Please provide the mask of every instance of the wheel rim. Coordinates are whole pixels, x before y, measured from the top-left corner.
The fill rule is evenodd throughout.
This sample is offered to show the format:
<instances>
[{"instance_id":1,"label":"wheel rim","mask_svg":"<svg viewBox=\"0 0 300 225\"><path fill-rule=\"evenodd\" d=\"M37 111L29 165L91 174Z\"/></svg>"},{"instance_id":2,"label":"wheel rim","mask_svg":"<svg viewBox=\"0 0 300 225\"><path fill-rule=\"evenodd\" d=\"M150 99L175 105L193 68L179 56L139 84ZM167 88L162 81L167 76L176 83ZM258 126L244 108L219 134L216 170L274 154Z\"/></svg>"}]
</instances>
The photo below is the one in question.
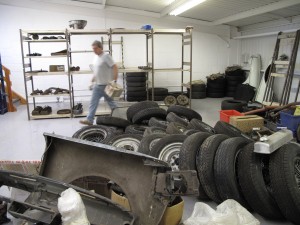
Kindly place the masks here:
<instances>
[{"instance_id":1,"label":"wheel rim","mask_svg":"<svg viewBox=\"0 0 300 225\"><path fill-rule=\"evenodd\" d=\"M117 140L112 143L111 145L116 147L125 149L126 150L133 151L137 152L140 142L140 140L133 138L121 138Z\"/></svg>"},{"instance_id":2,"label":"wheel rim","mask_svg":"<svg viewBox=\"0 0 300 225\"><path fill-rule=\"evenodd\" d=\"M169 163L172 169L172 171L178 171L179 169L179 155L180 149L182 145L182 143L180 142L175 142L177 143L172 143L168 145L165 146L161 151L158 157L158 159Z\"/></svg>"},{"instance_id":3,"label":"wheel rim","mask_svg":"<svg viewBox=\"0 0 300 225\"><path fill-rule=\"evenodd\" d=\"M91 129L89 130L88 130L81 134L79 137L81 139L93 142L102 143L105 138L106 140L107 134L104 130L100 129Z\"/></svg>"},{"instance_id":4,"label":"wheel rim","mask_svg":"<svg viewBox=\"0 0 300 225\"><path fill-rule=\"evenodd\" d=\"M295 161L294 168L295 166L295 177L298 188L300 189L300 158L296 158Z\"/></svg>"}]
</instances>

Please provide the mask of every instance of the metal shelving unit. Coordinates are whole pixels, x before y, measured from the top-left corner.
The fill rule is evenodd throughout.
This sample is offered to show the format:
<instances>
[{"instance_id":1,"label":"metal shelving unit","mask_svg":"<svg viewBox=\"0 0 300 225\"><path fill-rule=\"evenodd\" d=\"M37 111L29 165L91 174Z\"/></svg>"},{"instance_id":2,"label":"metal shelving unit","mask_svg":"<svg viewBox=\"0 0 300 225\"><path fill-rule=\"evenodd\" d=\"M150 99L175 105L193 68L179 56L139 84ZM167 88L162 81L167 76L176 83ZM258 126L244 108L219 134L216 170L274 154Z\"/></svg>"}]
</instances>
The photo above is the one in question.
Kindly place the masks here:
<instances>
[{"instance_id":1,"label":"metal shelving unit","mask_svg":"<svg viewBox=\"0 0 300 225\"><path fill-rule=\"evenodd\" d=\"M74 81L73 77L84 74L92 74L91 70L73 71L70 70L72 64L72 54L91 53L93 51L82 49L83 50L72 49L71 43L71 38L75 35L79 36L90 35L99 35L104 45L108 44L110 54L112 54L114 44L122 46L122 61L120 64L119 73L123 73L123 78L127 72L147 72L147 81L149 78L149 74L152 73L150 77L152 90L152 100L154 100L154 81L158 72L181 72L181 82L180 86L183 93L183 84L185 73L188 73L190 78L190 83L192 80L192 35L193 27L188 27L185 29L157 29L145 30L139 29L135 30L129 29L116 29L82 30L48 30L44 31L34 30L20 30L20 34L22 55L23 69L26 97L27 103L29 98L32 98L34 107L36 106L35 98L46 97L45 95L38 96L36 95L32 96L28 95L28 83L30 82L32 90L34 90L34 77L43 76L59 76L64 75L68 77L70 94L64 95L49 95L49 97L60 96L65 96L70 98L70 109L75 105L75 101L74 86L73 88ZM176 68L155 68L154 46L155 42L154 40L156 35L180 35L182 38L182 63ZM146 43L146 65L151 68L146 70L137 68L129 68L124 66L123 43L123 36L122 36L120 41L113 41L113 35L138 35L145 35ZM67 55L47 56L24 56L24 44L28 44L28 54L31 54L31 44L38 43L60 43L58 42L66 43ZM67 72L37 72L31 73L25 70L32 70L32 60L41 59L46 58L67 58ZM66 39L24 40L24 37L29 37L30 34L47 35L64 35ZM77 117L86 115L86 113L79 115L61 115L53 114L46 116L31 116L29 102L27 105L28 119L47 118ZM190 51L189 59L185 59L185 51ZM107 36L109 41L104 41L103 36ZM103 111L95 113L97 115L103 115ZM188 106L191 107L191 99ZM149 55L150 51L152 53L151 58ZM148 90L148 81L147 83L147 92ZM29 60L29 62L25 62L25 60Z\"/></svg>"},{"instance_id":2,"label":"metal shelving unit","mask_svg":"<svg viewBox=\"0 0 300 225\"><path fill-rule=\"evenodd\" d=\"M6 94L5 90L4 77L3 73L1 59L1 55L0 58L0 114L3 114L7 112L8 111L8 107L6 99Z\"/></svg>"},{"instance_id":3,"label":"metal shelving unit","mask_svg":"<svg viewBox=\"0 0 300 225\"><path fill-rule=\"evenodd\" d=\"M27 109L28 119L36 119L55 118L72 117L72 114L62 114L52 113L49 115L39 115L35 116L31 115L31 105L27 99L32 99L33 103L33 108L35 108L37 104L36 103L36 98L47 97L69 97L70 109L72 109L72 105L71 98L72 100L70 81L70 68L69 64L68 55L44 56L29 56L25 55L24 50L24 44L26 44L27 50L27 54L32 54L31 50L32 46L30 45L37 43L47 44L56 43L65 43L67 49L68 45L68 39L53 39L29 40L24 40L25 37L29 37L32 34L36 34L40 36L64 36L67 38L67 30L49 30L45 31L31 30L20 30L20 36L22 57L23 69L25 89L26 98L27 102ZM68 80L69 88L69 94L63 94L53 95L55 94L47 95L30 95L28 92L28 86L30 84L32 91L36 89L34 83L36 77L55 76L63 76L61 75L67 76ZM67 59L67 65L66 72L29 72L33 70L33 60L42 59L50 59L52 58L62 58ZM24 61L29 60L29 63Z\"/></svg>"}]
</instances>

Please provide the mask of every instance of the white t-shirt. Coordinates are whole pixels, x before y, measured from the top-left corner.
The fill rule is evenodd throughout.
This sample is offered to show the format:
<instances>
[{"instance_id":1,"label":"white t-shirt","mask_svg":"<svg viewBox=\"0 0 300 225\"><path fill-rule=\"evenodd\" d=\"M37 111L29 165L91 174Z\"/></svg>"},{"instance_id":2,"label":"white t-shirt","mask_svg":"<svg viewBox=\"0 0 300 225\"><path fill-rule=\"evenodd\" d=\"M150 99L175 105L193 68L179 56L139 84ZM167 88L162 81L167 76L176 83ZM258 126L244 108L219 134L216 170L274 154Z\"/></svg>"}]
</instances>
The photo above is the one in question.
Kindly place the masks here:
<instances>
[{"instance_id":1,"label":"white t-shirt","mask_svg":"<svg viewBox=\"0 0 300 225\"><path fill-rule=\"evenodd\" d=\"M97 55L94 57L93 66L93 72L95 77L95 81L97 85L105 85L112 81L114 77L113 76L113 70L112 68L115 64L110 54L104 53L100 54L102 55Z\"/></svg>"}]
</instances>

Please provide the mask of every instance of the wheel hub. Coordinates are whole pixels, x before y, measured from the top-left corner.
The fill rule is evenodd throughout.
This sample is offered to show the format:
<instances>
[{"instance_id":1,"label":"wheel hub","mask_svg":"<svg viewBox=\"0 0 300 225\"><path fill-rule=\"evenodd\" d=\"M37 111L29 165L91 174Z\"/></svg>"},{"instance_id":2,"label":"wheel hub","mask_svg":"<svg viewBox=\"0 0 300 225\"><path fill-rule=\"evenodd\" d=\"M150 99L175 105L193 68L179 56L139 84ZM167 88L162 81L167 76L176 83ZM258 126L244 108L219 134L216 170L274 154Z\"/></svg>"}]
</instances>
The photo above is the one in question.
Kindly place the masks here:
<instances>
[{"instance_id":1,"label":"wheel hub","mask_svg":"<svg viewBox=\"0 0 300 225\"><path fill-rule=\"evenodd\" d=\"M158 158L159 159L169 163L172 169L172 171L178 171L179 169L179 155L180 149L182 145L182 143L180 142L176 143L172 143L168 145L165 146L161 151Z\"/></svg>"}]
</instances>

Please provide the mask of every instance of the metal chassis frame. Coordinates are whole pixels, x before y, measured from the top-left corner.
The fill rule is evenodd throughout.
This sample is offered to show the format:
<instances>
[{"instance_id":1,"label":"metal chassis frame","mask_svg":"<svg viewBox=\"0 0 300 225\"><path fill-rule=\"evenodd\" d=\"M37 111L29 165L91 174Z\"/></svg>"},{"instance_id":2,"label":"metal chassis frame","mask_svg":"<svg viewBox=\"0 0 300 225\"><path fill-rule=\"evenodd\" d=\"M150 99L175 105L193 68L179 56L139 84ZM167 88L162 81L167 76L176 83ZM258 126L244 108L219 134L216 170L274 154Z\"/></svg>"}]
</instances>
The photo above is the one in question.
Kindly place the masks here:
<instances>
[{"instance_id":1,"label":"metal chassis frame","mask_svg":"<svg viewBox=\"0 0 300 225\"><path fill-rule=\"evenodd\" d=\"M41 166L40 175L68 183L80 178L88 176L94 176L103 177L112 181L119 185L124 192L129 201L132 212L136 217L135 225L157 225L160 221L167 206L173 196L190 195L197 195L199 185L196 171L185 171L173 172L167 163L146 155L113 147L107 145L94 143L82 140L65 137L53 134L44 134L46 141L46 151Z\"/></svg>"}]
</instances>

